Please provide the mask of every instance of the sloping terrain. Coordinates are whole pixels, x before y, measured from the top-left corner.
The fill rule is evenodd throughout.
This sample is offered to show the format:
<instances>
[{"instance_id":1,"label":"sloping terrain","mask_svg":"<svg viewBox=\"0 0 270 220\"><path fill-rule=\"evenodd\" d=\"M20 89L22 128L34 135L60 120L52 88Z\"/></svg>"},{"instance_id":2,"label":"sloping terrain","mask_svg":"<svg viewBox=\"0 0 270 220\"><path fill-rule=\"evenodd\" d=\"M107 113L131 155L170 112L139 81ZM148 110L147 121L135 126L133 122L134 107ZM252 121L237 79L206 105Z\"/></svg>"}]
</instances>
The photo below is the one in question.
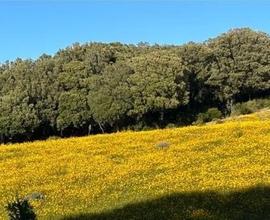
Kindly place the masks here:
<instances>
[{"instance_id":1,"label":"sloping terrain","mask_svg":"<svg viewBox=\"0 0 270 220\"><path fill-rule=\"evenodd\" d=\"M7 219L4 205L17 194L23 196L38 192L44 195L45 199L33 203L39 219L59 219L63 218L80 219L203 219L270 219L270 115L268 110L257 113L227 120L214 124L171 129L136 132L124 132L106 135L98 135L79 138L71 138L1 146L0 151L0 218Z\"/></svg>"}]
</instances>

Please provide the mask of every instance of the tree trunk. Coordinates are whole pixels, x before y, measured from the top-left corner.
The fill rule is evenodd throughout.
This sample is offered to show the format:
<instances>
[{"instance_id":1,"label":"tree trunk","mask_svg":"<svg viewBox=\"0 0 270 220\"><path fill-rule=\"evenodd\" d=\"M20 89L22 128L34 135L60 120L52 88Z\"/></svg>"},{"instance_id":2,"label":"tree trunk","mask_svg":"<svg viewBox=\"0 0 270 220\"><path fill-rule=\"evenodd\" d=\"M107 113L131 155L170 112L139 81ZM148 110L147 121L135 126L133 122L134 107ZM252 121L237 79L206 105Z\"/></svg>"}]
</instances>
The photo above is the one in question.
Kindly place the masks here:
<instances>
[{"instance_id":1,"label":"tree trunk","mask_svg":"<svg viewBox=\"0 0 270 220\"><path fill-rule=\"evenodd\" d=\"M1 132L0 139L0 143L3 143L4 141L3 134Z\"/></svg>"},{"instance_id":2,"label":"tree trunk","mask_svg":"<svg viewBox=\"0 0 270 220\"><path fill-rule=\"evenodd\" d=\"M98 123L99 126L102 132L103 134L104 132L104 130L101 124L102 123Z\"/></svg>"},{"instance_id":3,"label":"tree trunk","mask_svg":"<svg viewBox=\"0 0 270 220\"><path fill-rule=\"evenodd\" d=\"M160 120L163 124L164 118L164 111L161 111L160 116Z\"/></svg>"},{"instance_id":4,"label":"tree trunk","mask_svg":"<svg viewBox=\"0 0 270 220\"><path fill-rule=\"evenodd\" d=\"M230 115L232 110L233 104L233 99L229 99L229 101L228 99L226 103L227 115Z\"/></svg>"},{"instance_id":5,"label":"tree trunk","mask_svg":"<svg viewBox=\"0 0 270 220\"><path fill-rule=\"evenodd\" d=\"M91 133L91 129L92 129L91 123L88 127L88 135L92 134Z\"/></svg>"}]
</instances>

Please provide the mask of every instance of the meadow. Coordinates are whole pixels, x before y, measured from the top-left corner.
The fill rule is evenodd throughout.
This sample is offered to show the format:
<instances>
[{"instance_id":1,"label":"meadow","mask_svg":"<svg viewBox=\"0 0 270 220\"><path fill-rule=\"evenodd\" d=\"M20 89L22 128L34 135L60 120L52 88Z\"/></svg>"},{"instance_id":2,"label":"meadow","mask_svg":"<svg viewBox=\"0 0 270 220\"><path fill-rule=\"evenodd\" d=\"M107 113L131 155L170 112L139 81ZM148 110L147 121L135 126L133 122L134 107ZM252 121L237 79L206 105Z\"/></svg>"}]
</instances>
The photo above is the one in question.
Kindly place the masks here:
<instances>
[{"instance_id":1,"label":"meadow","mask_svg":"<svg viewBox=\"0 0 270 220\"><path fill-rule=\"evenodd\" d=\"M36 192L44 194L44 200L32 202L39 219L270 219L270 111L262 112L209 124L159 130L136 132L127 131L112 134L96 135L84 137L39 141L19 144L1 145L0 152L0 219L8 218L3 207L16 195L24 196Z\"/></svg>"}]
</instances>

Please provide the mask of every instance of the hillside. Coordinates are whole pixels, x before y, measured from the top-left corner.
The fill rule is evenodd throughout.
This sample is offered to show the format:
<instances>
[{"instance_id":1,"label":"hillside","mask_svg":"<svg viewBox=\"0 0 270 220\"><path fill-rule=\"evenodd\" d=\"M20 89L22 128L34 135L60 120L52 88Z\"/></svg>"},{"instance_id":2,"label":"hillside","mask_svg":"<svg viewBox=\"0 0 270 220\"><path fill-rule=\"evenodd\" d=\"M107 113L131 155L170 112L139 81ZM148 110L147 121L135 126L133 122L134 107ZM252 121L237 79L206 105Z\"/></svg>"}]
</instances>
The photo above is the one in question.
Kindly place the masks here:
<instances>
[{"instance_id":1,"label":"hillside","mask_svg":"<svg viewBox=\"0 0 270 220\"><path fill-rule=\"evenodd\" d=\"M266 216L270 217L270 152L270 111L262 111L261 112L218 123L201 126L191 126L182 128L136 132L126 132L104 135L98 135L79 138L70 138L0 146L0 218L6 219L5 213L3 208L7 201L17 194L24 196L36 192L42 193L46 199L34 203L39 219L54 219L82 215L87 219L142 219L154 219L158 216L167 219L197 218L204 217L211 219L233 218L238 219L247 216L253 219L261 219Z\"/></svg>"}]
</instances>

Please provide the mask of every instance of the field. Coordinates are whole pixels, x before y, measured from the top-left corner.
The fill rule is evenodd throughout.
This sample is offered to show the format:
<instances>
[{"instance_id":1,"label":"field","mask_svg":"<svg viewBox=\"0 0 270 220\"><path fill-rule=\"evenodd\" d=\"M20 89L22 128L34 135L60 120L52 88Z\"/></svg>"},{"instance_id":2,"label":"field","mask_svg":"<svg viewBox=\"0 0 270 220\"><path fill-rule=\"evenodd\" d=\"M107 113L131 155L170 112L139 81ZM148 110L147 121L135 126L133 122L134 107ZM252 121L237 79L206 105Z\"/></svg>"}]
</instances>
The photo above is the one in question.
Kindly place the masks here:
<instances>
[{"instance_id":1,"label":"field","mask_svg":"<svg viewBox=\"0 0 270 220\"><path fill-rule=\"evenodd\" d=\"M98 135L79 138L71 138L10 145L0 147L0 219L7 219L3 206L17 194L24 196L36 192L42 193L45 199L33 203L39 219L180 219L270 219L270 111L264 111L258 113L200 126L138 132L124 132L106 135Z\"/></svg>"}]
</instances>

